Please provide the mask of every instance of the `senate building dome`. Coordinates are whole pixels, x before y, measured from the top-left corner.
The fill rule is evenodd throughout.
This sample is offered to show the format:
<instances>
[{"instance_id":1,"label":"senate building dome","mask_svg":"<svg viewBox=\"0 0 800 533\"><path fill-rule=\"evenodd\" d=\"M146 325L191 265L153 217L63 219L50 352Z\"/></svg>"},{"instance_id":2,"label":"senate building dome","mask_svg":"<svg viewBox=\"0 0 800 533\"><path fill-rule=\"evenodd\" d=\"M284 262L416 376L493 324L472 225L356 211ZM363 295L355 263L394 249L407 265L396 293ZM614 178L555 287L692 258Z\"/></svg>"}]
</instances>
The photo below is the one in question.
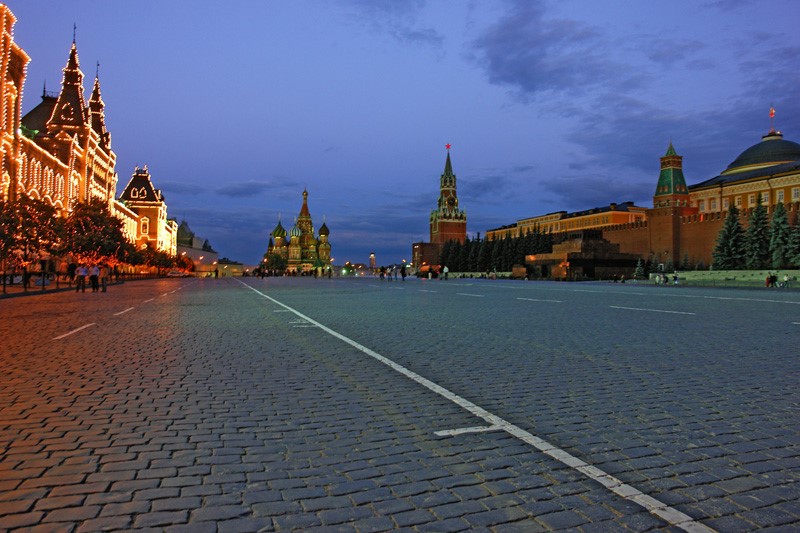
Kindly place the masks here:
<instances>
[{"instance_id":1,"label":"senate building dome","mask_svg":"<svg viewBox=\"0 0 800 533\"><path fill-rule=\"evenodd\" d=\"M773 166L781 164L800 161L800 144L783 139L783 135L777 131L772 131L763 136L760 142L743 151L721 174L724 175Z\"/></svg>"}]
</instances>

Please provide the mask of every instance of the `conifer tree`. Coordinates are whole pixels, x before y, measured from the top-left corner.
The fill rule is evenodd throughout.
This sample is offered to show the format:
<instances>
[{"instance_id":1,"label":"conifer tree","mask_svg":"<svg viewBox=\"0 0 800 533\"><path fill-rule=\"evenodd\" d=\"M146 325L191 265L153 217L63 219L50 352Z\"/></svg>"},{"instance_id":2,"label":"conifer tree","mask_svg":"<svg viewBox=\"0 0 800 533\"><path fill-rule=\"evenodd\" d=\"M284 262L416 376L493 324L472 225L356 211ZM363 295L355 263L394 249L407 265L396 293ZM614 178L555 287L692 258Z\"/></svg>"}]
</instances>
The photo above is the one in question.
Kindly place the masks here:
<instances>
[{"instance_id":1,"label":"conifer tree","mask_svg":"<svg viewBox=\"0 0 800 533\"><path fill-rule=\"evenodd\" d=\"M798 221L796 216L795 223L790 226L789 237L787 245L787 253L786 253L788 264L796 268L800 268L800 221Z\"/></svg>"},{"instance_id":2,"label":"conifer tree","mask_svg":"<svg viewBox=\"0 0 800 533\"><path fill-rule=\"evenodd\" d=\"M680 270L685 271L691 270L690 269L690 263L688 253L685 253L682 261L680 266Z\"/></svg>"},{"instance_id":3,"label":"conifer tree","mask_svg":"<svg viewBox=\"0 0 800 533\"><path fill-rule=\"evenodd\" d=\"M488 272L491 268L491 264L492 252L495 241L484 238L481 244L478 256L477 271L482 272Z\"/></svg>"},{"instance_id":4,"label":"conifer tree","mask_svg":"<svg viewBox=\"0 0 800 533\"><path fill-rule=\"evenodd\" d=\"M478 258L480 250L483 244L480 238L480 233L478 233L476 237L472 242L470 247L470 251L468 260L467 271L470 272L474 272L478 271Z\"/></svg>"},{"instance_id":5,"label":"conifer tree","mask_svg":"<svg viewBox=\"0 0 800 533\"><path fill-rule=\"evenodd\" d=\"M500 265L501 249L503 244L504 238L502 239L493 241L493 245L491 249L491 254L489 264L488 266L490 271L495 271L499 270Z\"/></svg>"},{"instance_id":6,"label":"conifer tree","mask_svg":"<svg viewBox=\"0 0 800 533\"><path fill-rule=\"evenodd\" d=\"M761 196L759 193L756 203L756 207L752 209L749 217L745 240L745 264L748 269L756 269L763 268L768 266L770 257L769 250L770 241L769 232L769 223L766 209L761 200Z\"/></svg>"},{"instance_id":7,"label":"conifer tree","mask_svg":"<svg viewBox=\"0 0 800 533\"><path fill-rule=\"evenodd\" d=\"M459 248L459 252L457 261L455 262L456 266L458 272L466 272L468 269L469 256L472 243L467 236L464 242Z\"/></svg>"},{"instance_id":8,"label":"conifer tree","mask_svg":"<svg viewBox=\"0 0 800 533\"><path fill-rule=\"evenodd\" d=\"M772 268L779 269L785 268L788 264L788 248L790 233L790 228L786 211L782 202L778 202L775 206L770 226L769 249Z\"/></svg>"},{"instance_id":9,"label":"conifer tree","mask_svg":"<svg viewBox=\"0 0 800 533\"><path fill-rule=\"evenodd\" d=\"M714 270L724 270L737 269L743 267L744 255L744 234L739 219L739 212L735 205L731 205L724 222L723 226L718 235L716 245L712 254Z\"/></svg>"},{"instance_id":10,"label":"conifer tree","mask_svg":"<svg viewBox=\"0 0 800 533\"><path fill-rule=\"evenodd\" d=\"M640 258L637 262L633 275L634 279L640 280L645 279L646 276L644 264Z\"/></svg>"},{"instance_id":11,"label":"conifer tree","mask_svg":"<svg viewBox=\"0 0 800 533\"><path fill-rule=\"evenodd\" d=\"M440 254L439 260L439 264L443 266L451 263L452 249L455 241L449 240L443 244Z\"/></svg>"}]
</instances>

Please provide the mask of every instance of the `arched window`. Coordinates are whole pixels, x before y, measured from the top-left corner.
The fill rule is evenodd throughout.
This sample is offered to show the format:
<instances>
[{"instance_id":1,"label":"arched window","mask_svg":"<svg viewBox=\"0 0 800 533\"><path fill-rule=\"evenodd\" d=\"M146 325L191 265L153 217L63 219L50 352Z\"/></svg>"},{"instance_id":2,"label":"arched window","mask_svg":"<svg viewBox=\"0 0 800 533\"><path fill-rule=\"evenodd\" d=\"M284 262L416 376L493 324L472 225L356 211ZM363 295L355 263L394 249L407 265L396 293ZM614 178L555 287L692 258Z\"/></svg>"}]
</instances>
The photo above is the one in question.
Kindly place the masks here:
<instances>
[{"instance_id":1,"label":"arched window","mask_svg":"<svg viewBox=\"0 0 800 533\"><path fill-rule=\"evenodd\" d=\"M144 235L148 235L149 233L149 220L147 217L143 217L140 222L140 226L141 234Z\"/></svg>"}]
</instances>

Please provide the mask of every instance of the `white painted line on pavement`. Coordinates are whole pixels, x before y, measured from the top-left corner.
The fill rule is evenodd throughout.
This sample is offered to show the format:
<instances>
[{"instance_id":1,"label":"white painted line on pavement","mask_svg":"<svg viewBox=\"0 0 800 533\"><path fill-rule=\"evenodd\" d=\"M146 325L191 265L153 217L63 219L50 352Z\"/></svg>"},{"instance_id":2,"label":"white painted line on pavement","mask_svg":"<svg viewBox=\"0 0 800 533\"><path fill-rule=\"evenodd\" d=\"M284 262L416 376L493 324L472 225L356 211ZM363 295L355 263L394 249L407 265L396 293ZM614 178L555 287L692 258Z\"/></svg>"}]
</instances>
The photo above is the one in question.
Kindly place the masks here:
<instances>
[{"instance_id":1,"label":"white painted line on pavement","mask_svg":"<svg viewBox=\"0 0 800 533\"><path fill-rule=\"evenodd\" d=\"M295 309L267 295L240 280L232 278L257 294L286 309L329 334L382 363L422 386L460 406L477 417L482 419L492 426L496 426L549 456L578 471L623 498L638 504L652 514L658 516L670 524L689 532L699 532L712 533L714 530L696 521L684 513L656 499L646 495L634 487L625 483L600 469L588 464L565 451L467 400L439 385L391 360L303 314Z\"/></svg>"},{"instance_id":2,"label":"white painted line on pavement","mask_svg":"<svg viewBox=\"0 0 800 533\"><path fill-rule=\"evenodd\" d=\"M475 297L484 297L484 295L478 294L460 293L456 293L457 295Z\"/></svg>"},{"instance_id":3,"label":"white painted line on pavement","mask_svg":"<svg viewBox=\"0 0 800 533\"><path fill-rule=\"evenodd\" d=\"M439 291L427 290L423 289L419 289L418 292L433 293L435 293Z\"/></svg>"},{"instance_id":4,"label":"white painted line on pavement","mask_svg":"<svg viewBox=\"0 0 800 533\"><path fill-rule=\"evenodd\" d=\"M792 324L799 325L800 325L800 322L792 322Z\"/></svg>"},{"instance_id":5,"label":"white painted line on pavement","mask_svg":"<svg viewBox=\"0 0 800 533\"><path fill-rule=\"evenodd\" d=\"M281 309L279 310L273 310L273 312L278 313L290 312L289 310L285 309Z\"/></svg>"},{"instance_id":6,"label":"white painted line on pavement","mask_svg":"<svg viewBox=\"0 0 800 533\"><path fill-rule=\"evenodd\" d=\"M562 301L558 300L542 299L528 298L524 298L518 297L517 300L533 301L542 302L544 302L563 303Z\"/></svg>"},{"instance_id":7,"label":"white painted line on pavement","mask_svg":"<svg viewBox=\"0 0 800 533\"><path fill-rule=\"evenodd\" d=\"M66 333L62 335L56 337L52 340L58 340L66 337L91 326L95 325L95 323L89 323L87 324L82 326Z\"/></svg>"},{"instance_id":8,"label":"white painted line on pavement","mask_svg":"<svg viewBox=\"0 0 800 533\"><path fill-rule=\"evenodd\" d=\"M164 293L159 296L164 297L168 295L170 293Z\"/></svg>"},{"instance_id":9,"label":"white painted line on pavement","mask_svg":"<svg viewBox=\"0 0 800 533\"><path fill-rule=\"evenodd\" d=\"M152 301L156 298L151 298L149 299L144 301L144 303L147 303Z\"/></svg>"},{"instance_id":10,"label":"white painted line on pavement","mask_svg":"<svg viewBox=\"0 0 800 533\"><path fill-rule=\"evenodd\" d=\"M692 312L687 312L664 310L650 309L629 307L615 306L608 306L616 309L633 310L638 311L655 312L675 314L692 315L697 314Z\"/></svg>"},{"instance_id":11,"label":"white painted line on pavement","mask_svg":"<svg viewBox=\"0 0 800 533\"><path fill-rule=\"evenodd\" d=\"M136 308L133 307L130 307L124 310L113 314L114 316L118 316L128 312Z\"/></svg>"},{"instance_id":12,"label":"white painted line on pavement","mask_svg":"<svg viewBox=\"0 0 800 533\"><path fill-rule=\"evenodd\" d=\"M486 432L500 431L504 429L500 426L496 426L480 426L460 428L449 430L444 430L433 432L437 436L455 436L465 434L479 433Z\"/></svg>"}]
</instances>

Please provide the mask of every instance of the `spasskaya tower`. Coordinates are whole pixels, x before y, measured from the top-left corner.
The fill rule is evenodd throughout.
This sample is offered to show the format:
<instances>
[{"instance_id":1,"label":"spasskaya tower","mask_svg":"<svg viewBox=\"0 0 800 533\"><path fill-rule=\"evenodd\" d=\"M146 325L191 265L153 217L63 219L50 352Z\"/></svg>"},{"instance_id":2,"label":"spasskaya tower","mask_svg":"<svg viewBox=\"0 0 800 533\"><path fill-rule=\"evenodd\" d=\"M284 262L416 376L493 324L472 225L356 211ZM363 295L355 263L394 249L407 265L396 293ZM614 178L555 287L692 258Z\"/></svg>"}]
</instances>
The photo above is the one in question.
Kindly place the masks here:
<instances>
[{"instance_id":1,"label":"spasskaya tower","mask_svg":"<svg viewBox=\"0 0 800 533\"><path fill-rule=\"evenodd\" d=\"M444 171L440 179L440 194L437 208L430 213L430 242L441 246L448 241L454 240L463 243L466 238L466 212L460 209L456 189L456 176L453 172L449 152L451 145L446 144L447 156Z\"/></svg>"}]
</instances>

